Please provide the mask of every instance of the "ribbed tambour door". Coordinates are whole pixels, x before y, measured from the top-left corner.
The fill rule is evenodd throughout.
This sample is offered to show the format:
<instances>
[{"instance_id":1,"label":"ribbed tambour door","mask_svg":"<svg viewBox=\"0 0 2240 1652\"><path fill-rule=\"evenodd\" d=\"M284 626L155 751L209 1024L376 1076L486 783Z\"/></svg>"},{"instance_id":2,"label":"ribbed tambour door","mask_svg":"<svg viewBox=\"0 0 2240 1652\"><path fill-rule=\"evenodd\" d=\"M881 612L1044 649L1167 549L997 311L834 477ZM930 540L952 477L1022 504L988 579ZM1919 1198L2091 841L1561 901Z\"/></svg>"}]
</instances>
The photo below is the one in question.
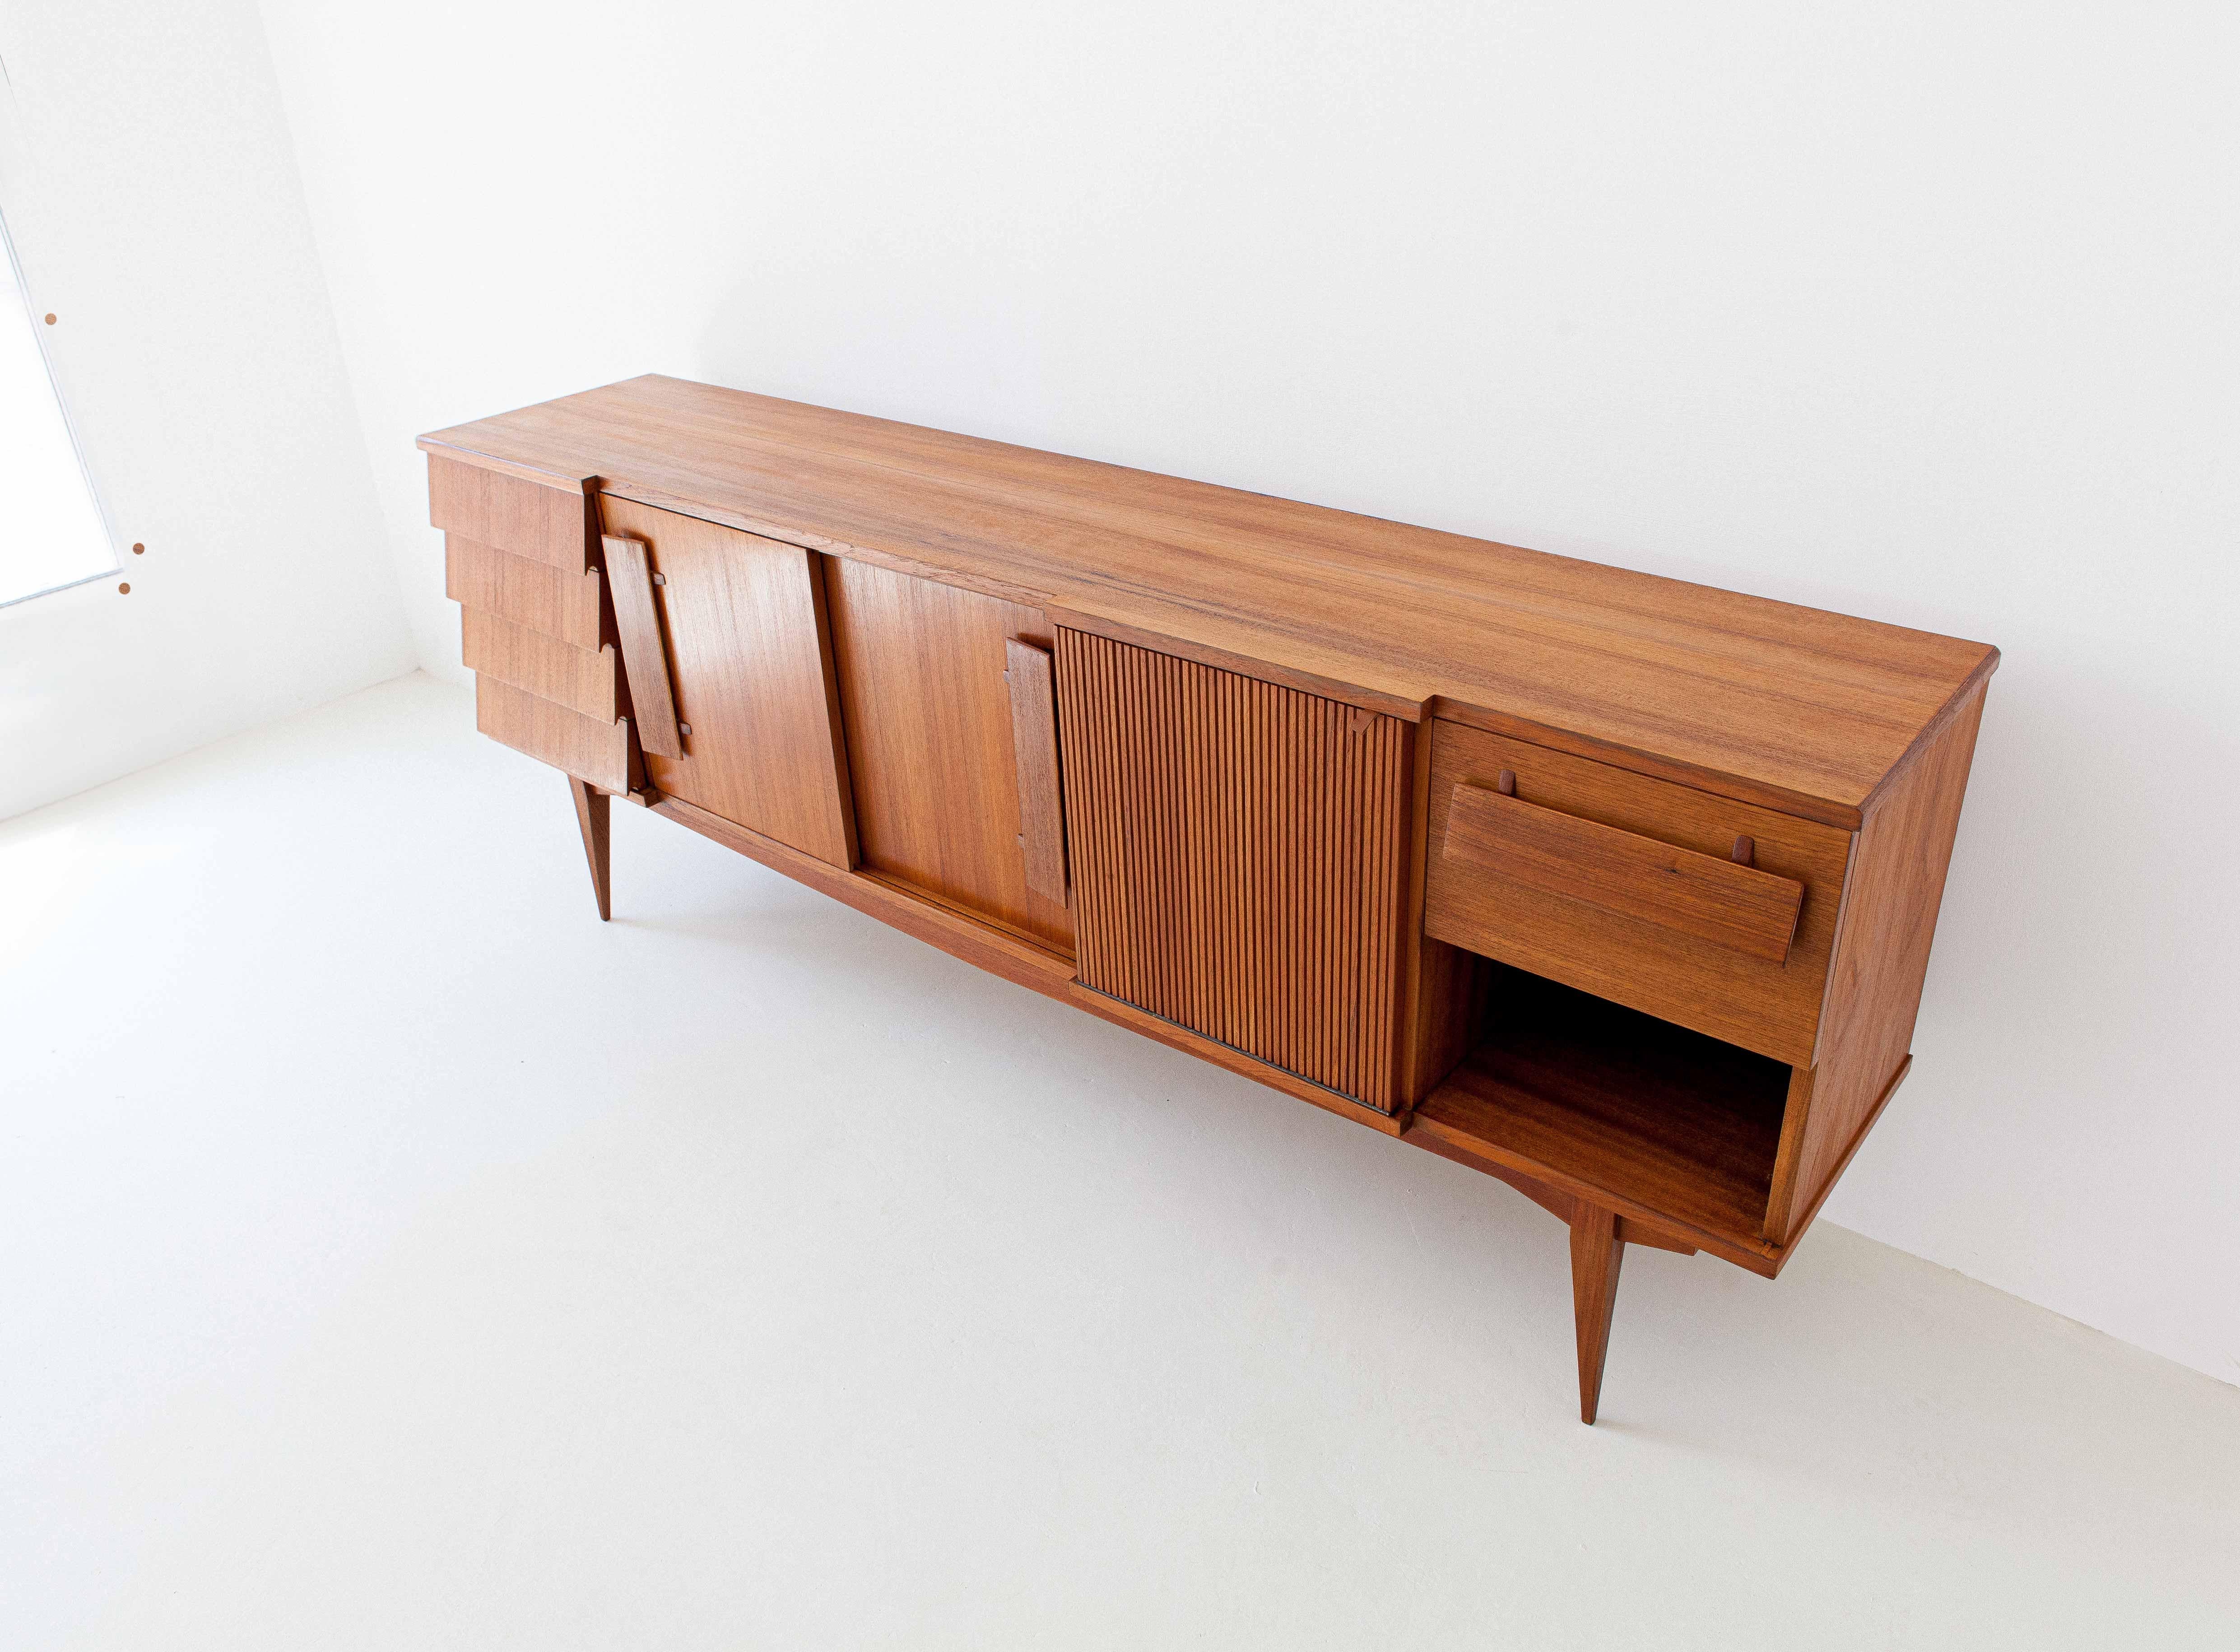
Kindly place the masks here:
<instances>
[{"instance_id":1,"label":"ribbed tambour door","mask_svg":"<svg viewBox=\"0 0 2240 1652\"><path fill-rule=\"evenodd\" d=\"M1334 701L1081 632L1059 629L1057 653L1065 798L1082 983L1384 1111L1393 1105L1406 769L1403 724Z\"/></svg>"}]
</instances>

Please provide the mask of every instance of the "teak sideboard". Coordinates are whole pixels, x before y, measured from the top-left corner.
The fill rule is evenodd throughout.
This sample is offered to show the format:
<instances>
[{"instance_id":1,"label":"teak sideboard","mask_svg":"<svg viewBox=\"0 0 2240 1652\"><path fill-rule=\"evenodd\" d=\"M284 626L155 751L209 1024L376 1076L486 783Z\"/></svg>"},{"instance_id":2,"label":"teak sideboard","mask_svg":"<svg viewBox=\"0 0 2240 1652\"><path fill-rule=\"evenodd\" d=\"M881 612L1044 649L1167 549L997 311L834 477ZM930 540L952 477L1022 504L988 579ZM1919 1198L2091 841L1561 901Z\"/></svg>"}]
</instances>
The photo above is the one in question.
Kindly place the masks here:
<instances>
[{"instance_id":1,"label":"teak sideboard","mask_svg":"<svg viewBox=\"0 0 2240 1652\"><path fill-rule=\"evenodd\" d=\"M1348 513L692 383L648 376L422 437L481 731L568 775L601 917L609 916L609 799L646 807L978 966L1507 1182L1569 1227L1582 1419L1595 1420L1620 1261L1628 1243L1715 1256L1775 1276L1910 1067L1910 1045L1995 648Z\"/></svg>"}]
</instances>

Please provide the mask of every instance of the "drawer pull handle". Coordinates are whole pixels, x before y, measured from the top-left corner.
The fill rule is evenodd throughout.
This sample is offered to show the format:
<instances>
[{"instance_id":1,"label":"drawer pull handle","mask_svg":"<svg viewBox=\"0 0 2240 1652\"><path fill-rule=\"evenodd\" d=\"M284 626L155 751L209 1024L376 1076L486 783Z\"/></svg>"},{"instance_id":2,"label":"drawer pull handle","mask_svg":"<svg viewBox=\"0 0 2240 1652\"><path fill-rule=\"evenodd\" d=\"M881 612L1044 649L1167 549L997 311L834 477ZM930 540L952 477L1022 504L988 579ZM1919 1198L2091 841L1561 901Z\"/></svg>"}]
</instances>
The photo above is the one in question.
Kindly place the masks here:
<instances>
[{"instance_id":1,"label":"drawer pull handle","mask_svg":"<svg viewBox=\"0 0 2240 1652\"><path fill-rule=\"evenodd\" d=\"M633 537L603 535L610 589L640 744L645 752L675 759L683 756L665 649L652 588L661 578L650 570L646 543Z\"/></svg>"},{"instance_id":2,"label":"drawer pull handle","mask_svg":"<svg viewBox=\"0 0 2240 1652\"><path fill-rule=\"evenodd\" d=\"M1804 895L1803 883L1747 864L1756 848L1750 838L1737 838L1731 858L1720 858L1523 801L1510 794L1468 783L1455 787L1443 849L1445 858L1489 871L1515 883L1685 934L1753 956L1785 963Z\"/></svg>"}]
</instances>

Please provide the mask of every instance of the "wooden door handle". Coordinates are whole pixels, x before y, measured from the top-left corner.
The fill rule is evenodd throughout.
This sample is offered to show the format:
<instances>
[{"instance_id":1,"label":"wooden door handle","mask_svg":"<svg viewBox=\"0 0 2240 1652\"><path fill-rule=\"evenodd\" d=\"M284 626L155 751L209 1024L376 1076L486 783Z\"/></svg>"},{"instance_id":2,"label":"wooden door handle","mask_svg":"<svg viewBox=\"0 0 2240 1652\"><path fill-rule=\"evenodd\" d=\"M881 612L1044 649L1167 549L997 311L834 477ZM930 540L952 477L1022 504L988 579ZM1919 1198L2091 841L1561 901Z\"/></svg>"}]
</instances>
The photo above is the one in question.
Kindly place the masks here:
<instances>
[{"instance_id":1,"label":"wooden door handle","mask_svg":"<svg viewBox=\"0 0 2240 1652\"><path fill-rule=\"evenodd\" d=\"M1779 963L1787 959L1803 900L1803 883L1728 858L1702 853L1544 807L1486 787L1463 783L1453 790L1443 849L1444 858L1485 869L1529 888L1580 902Z\"/></svg>"},{"instance_id":2,"label":"wooden door handle","mask_svg":"<svg viewBox=\"0 0 2240 1652\"><path fill-rule=\"evenodd\" d=\"M670 758L682 757L683 752L671 688L668 660L653 593L656 576L650 571L646 543L633 537L607 535L602 538L618 636L641 748L647 752Z\"/></svg>"},{"instance_id":3,"label":"wooden door handle","mask_svg":"<svg viewBox=\"0 0 2240 1652\"><path fill-rule=\"evenodd\" d=\"M1012 638L1005 643L1026 881L1030 889L1063 904L1068 900L1068 876L1061 795L1052 656L1045 649Z\"/></svg>"}]
</instances>

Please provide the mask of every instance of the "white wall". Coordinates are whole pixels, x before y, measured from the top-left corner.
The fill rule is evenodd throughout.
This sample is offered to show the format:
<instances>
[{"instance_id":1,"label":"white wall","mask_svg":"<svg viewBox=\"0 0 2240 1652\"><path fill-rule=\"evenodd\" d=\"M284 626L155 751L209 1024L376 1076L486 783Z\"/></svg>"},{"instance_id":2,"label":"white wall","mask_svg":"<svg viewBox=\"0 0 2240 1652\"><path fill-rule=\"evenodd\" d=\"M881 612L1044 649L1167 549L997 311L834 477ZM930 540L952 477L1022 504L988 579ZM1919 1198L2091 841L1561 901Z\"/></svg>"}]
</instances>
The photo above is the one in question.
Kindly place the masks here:
<instances>
[{"instance_id":1,"label":"white wall","mask_svg":"<svg viewBox=\"0 0 2240 1652\"><path fill-rule=\"evenodd\" d=\"M120 577L0 610L0 819L235 731L413 669L414 659L266 43L252 0L166 5L153 0L73 0L61 6L0 0L0 191L36 309L58 316L48 342L117 535L127 547Z\"/></svg>"},{"instance_id":2,"label":"white wall","mask_svg":"<svg viewBox=\"0 0 2240 1652\"><path fill-rule=\"evenodd\" d=\"M455 636L411 439L417 431L654 370L1298 496L1993 641L2003 647L1908 1087L1829 1208L1840 1221L2224 1377L2240 1380L2240 1107L2224 1033L2235 997L2235 682L2223 635L2239 608L2236 306L2236 17L2229 7L1480 5L751 6L655 0L631 8L465 0L265 0L275 52L423 661L455 670Z\"/></svg>"}]
</instances>

